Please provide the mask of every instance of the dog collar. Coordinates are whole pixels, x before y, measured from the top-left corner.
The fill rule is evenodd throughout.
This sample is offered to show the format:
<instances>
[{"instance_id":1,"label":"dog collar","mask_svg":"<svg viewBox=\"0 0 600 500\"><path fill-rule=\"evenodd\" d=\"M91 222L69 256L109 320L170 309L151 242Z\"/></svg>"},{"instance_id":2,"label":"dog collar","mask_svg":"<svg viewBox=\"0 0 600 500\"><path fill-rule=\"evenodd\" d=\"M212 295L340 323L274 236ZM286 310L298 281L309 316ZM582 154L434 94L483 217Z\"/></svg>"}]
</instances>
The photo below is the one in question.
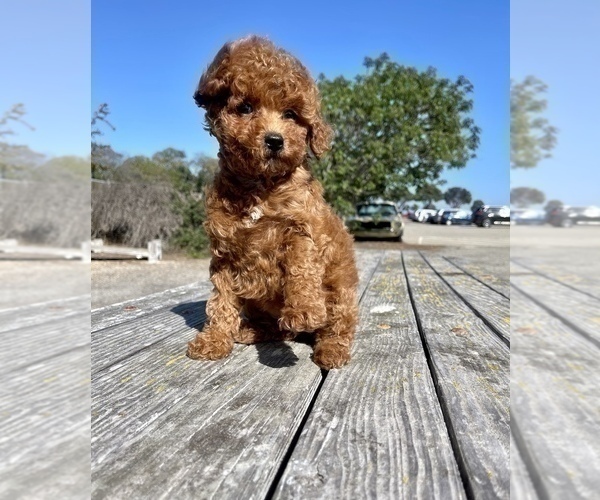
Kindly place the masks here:
<instances>
[{"instance_id":1,"label":"dog collar","mask_svg":"<svg viewBox=\"0 0 600 500\"><path fill-rule=\"evenodd\" d=\"M250 210L249 215L245 220L245 227L249 227L256 223L263 215L263 213L260 207L256 206L257 207L253 207L251 211Z\"/></svg>"}]
</instances>

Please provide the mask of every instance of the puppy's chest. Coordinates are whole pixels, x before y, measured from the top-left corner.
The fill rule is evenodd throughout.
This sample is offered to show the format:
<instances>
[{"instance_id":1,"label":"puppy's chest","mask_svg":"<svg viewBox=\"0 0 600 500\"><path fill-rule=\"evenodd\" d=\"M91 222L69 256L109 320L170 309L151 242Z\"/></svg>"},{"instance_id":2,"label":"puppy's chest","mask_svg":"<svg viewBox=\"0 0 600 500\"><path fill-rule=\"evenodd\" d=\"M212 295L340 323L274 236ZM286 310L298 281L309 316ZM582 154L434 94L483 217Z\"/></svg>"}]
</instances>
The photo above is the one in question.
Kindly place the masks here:
<instances>
[{"instance_id":1,"label":"puppy's chest","mask_svg":"<svg viewBox=\"0 0 600 500\"><path fill-rule=\"evenodd\" d=\"M293 221L282 217L262 206L255 206L239 214L235 214L223 212L209 220L209 233L214 245L226 253L236 253L241 259L245 255L257 252L266 253L281 245L288 228L293 225Z\"/></svg>"}]
</instances>

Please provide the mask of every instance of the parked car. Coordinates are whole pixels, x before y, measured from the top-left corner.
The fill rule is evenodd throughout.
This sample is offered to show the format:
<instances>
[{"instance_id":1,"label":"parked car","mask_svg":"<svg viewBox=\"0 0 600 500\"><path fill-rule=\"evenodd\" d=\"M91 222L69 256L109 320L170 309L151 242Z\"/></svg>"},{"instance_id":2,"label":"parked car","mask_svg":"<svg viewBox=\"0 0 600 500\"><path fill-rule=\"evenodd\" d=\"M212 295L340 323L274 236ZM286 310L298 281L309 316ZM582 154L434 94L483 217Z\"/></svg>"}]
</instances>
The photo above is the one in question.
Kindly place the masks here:
<instances>
[{"instance_id":1,"label":"parked car","mask_svg":"<svg viewBox=\"0 0 600 500\"><path fill-rule=\"evenodd\" d=\"M600 208L594 206L584 207L567 207L556 208L548 213L547 220L550 224L556 227L569 227L580 224L585 225L600 224Z\"/></svg>"},{"instance_id":2,"label":"parked car","mask_svg":"<svg viewBox=\"0 0 600 500\"><path fill-rule=\"evenodd\" d=\"M401 242L404 230L404 224L401 213L400 215L395 204L391 202L370 202L357 205L355 215L346 219L346 225L348 229L355 237L380 238L396 239Z\"/></svg>"},{"instance_id":3,"label":"parked car","mask_svg":"<svg viewBox=\"0 0 600 500\"><path fill-rule=\"evenodd\" d=\"M437 211L429 220L430 223L438 224L442 223L442 219L444 215L445 214L450 213L454 213L458 212L458 209L451 209L445 208L447 209L442 209Z\"/></svg>"},{"instance_id":4,"label":"parked car","mask_svg":"<svg viewBox=\"0 0 600 500\"><path fill-rule=\"evenodd\" d=\"M524 225L543 225L546 221L546 217L545 213L540 211L529 209L515 209L511 211L511 224Z\"/></svg>"},{"instance_id":5,"label":"parked car","mask_svg":"<svg viewBox=\"0 0 600 500\"><path fill-rule=\"evenodd\" d=\"M473 215L473 222L478 226L487 228L497 224L510 224L510 209L507 205L499 206L484 205L476 210Z\"/></svg>"},{"instance_id":6,"label":"parked car","mask_svg":"<svg viewBox=\"0 0 600 500\"><path fill-rule=\"evenodd\" d=\"M470 211L462 210L448 210L444 212L441 220L441 224L450 225L472 225L472 214Z\"/></svg>"},{"instance_id":7,"label":"parked car","mask_svg":"<svg viewBox=\"0 0 600 500\"><path fill-rule=\"evenodd\" d=\"M417 222L421 222L423 223L428 221L431 216L436 214L437 210L429 209L419 209L414 212L414 216L413 220Z\"/></svg>"}]
</instances>

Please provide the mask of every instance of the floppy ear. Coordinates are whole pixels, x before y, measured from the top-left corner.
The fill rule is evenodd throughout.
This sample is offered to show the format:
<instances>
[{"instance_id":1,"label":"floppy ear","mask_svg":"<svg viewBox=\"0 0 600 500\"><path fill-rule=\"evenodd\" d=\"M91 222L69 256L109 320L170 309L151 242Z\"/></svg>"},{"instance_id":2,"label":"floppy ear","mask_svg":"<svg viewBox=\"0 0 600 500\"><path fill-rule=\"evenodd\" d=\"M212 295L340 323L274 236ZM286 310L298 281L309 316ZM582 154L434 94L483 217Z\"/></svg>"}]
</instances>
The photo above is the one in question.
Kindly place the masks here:
<instances>
[{"instance_id":1,"label":"floppy ear","mask_svg":"<svg viewBox=\"0 0 600 500\"><path fill-rule=\"evenodd\" d=\"M311 124L309 135L309 145L311 150L316 157L320 158L325 152L329 150L333 134L331 127L324 121L320 115L318 115L316 121Z\"/></svg>"},{"instance_id":2,"label":"floppy ear","mask_svg":"<svg viewBox=\"0 0 600 500\"><path fill-rule=\"evenodd\" d=\"M219 51L210 65L201 77L196 91L193 97L197 105L209 111L213 104L220 104L228 98L228 83L226 80L226 75L224 69L228 62L231 50L231 43L226 43Z\"/></svg>"}]
</instances>

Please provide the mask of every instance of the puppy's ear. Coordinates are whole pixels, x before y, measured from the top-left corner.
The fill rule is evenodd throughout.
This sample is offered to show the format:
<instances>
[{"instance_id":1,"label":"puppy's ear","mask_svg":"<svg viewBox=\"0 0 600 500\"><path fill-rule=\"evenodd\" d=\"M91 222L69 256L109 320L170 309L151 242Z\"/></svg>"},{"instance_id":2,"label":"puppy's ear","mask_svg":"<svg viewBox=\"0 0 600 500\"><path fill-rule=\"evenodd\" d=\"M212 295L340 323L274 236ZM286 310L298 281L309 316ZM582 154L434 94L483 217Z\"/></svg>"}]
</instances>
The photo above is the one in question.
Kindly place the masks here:
<instances>
[{"instance_id":1,"label":"puppy's ear","mask_svg":"<svg viewBox=\"0 0 600 500\"><path fill-rule=\"evenodd\" d=\"M214 104L219 104L226 100L228 96L229 86L226 77L226 73L225 69L229 60L231 49L231 43L226 43L219 51L210 65L201 77L196 91L193 97L197 105L207 110Z\"/></svg>"},{"instance_id":2,"label":"puppy's ear","mask_svg":"<svg viewBox=\"0 0 600 500\"><path fill-rule=\"evenodd\" d=\"M323 120L321 116L318 116L315 122L311 124L308 141L311 150L316 157L320 158L325 152L329 150L333 134L331 127Z\"/></svg>"}]
</instances>

